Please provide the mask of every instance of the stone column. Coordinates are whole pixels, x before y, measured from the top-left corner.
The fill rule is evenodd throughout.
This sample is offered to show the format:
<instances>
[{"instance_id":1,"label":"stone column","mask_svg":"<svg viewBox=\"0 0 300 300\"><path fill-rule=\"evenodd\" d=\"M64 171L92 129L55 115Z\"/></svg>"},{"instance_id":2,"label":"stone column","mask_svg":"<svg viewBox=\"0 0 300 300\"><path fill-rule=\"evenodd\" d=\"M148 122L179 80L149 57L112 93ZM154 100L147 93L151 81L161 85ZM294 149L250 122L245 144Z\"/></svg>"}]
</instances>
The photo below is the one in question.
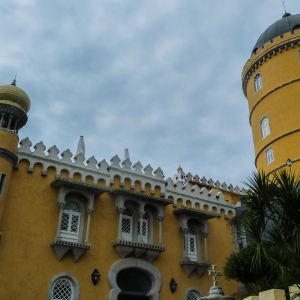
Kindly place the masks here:
<instances>
[{"instance_id":1,"label":"stone column","mask_svg":"<svg viewBox=\"0 0 300 300\"><path fill-rule=\"evenodd\" d=\"M93 212L93 210L91 209L87 209L88 218L87 222L87 226L86 235L85 243L89 243L90 229L91 216Z\"/></svg>"},{"instance_id":2,"label":"stone column","mask_svg":"<svg viewBox=\"0 0 300 300\"><path fill-rule=\"evenodd\" d=\"M8 124L7 129L12 129L10 127L12 120L12 115L11 117L10 115Z\"/></svg>"},{"instance_id":3,"label":"stone column","mask_svg":"<svg viewBox=\"0 0 300 300\"><path fill-rule=\"evenodd\" d=\"M157 219L159 223L159 243L160 245L164 244L162 242L162 222L164 218L163 216L157 216Z\"/></svg>"},{"instance_id":4,"label":"stone column","mask_svg":"<svg viewBox=\"0 0 300 300\"><path fill-rule=\"evenodd\" d=\"M142 212L142 211L138 213L139 222L140 222L139 226L139 230L140 234L138 236L138 242L142 242L142 236L143 238L142 234L143 220L143 218L145 214L145 212Z\"/></svg>"},{"instance_id":5,"label":"stone column","mask_svg":"<svg viewBox=\"0 0 300 300\"><path fill-rule=\"evenodd\" d=\"M60 233L62 218L63 210L66 204L65 203L61 203L59 202L57 203L60 208L60 210L58 222L57 233L56 238L59 239L60 239Z\"/></svg>"},{"instance_id":6,"label":"stone column","mask_svg":"<svg viewBox=\"0 0 300 300\"><path fill-rule=\"evenodd\" d=\"M207 232L203 232L202 234L204 238L205 253L205 260L206 262L210 261L208 259L208 254L207 239L208 234Z\"/></svg>"},{"instance_id":7,"label":"stone column","mask_svg":"<svg viewBox=\"0 0 300 300\"><path fill-rule=\"evenodd\" d=\"M118 234L118 239L123 239L122 236L122 216L125 209L126 208L117 208L117 210L119 213L119 219Z\"/></svg>"}]
</instances>

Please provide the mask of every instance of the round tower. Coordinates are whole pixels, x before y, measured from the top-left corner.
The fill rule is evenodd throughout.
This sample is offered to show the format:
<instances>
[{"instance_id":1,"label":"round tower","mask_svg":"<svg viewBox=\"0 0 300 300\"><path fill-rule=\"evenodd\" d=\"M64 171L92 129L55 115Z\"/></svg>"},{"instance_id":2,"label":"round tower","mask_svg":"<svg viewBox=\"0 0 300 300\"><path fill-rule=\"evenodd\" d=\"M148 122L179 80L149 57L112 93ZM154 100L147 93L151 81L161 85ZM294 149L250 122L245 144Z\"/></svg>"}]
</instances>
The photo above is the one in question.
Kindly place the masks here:
<instances>
[{"instance_id":1,"label":"round tower","mask_svg":"<svg viewBox=\"0 0 300 300\"><path fill-rule=\"evenodd\" d=\"M8 191L13 167L16 163L18 159L16 155L19 140L18 133L19 129L25 125L27 121L27 113L30 108L30 100L27 94L23 90L16 86L16 80L10 85L4 85L0 86L0 232L1 230L1 225L6 203L8 196Z\"/></svg>"},{"instance_id":2,"label":"round tower","mask_svg":"<svg viewBox=\"0 0 300 300\"><path fill-rule=\"evenodd\" d=\"M282 18L270 26L261 34L253 48L250 59L245 64L242 74L242 81L243 91L248 101L250 115L249 120L252 130L255 152L255 164L257 169L271 172L291 164L300 172L300 54L300 14L292 15L286 12Z\"/></svg>"}]
</instances>

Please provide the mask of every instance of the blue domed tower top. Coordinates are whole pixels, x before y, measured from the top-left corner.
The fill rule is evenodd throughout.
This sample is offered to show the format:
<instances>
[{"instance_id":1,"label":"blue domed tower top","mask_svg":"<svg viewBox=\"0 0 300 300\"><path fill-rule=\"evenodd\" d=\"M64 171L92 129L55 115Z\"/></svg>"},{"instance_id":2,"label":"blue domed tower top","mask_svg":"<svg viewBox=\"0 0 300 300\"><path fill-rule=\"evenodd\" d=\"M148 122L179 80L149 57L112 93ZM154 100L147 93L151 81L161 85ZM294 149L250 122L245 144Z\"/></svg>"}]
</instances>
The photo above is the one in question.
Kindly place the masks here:
<instances>
[{"instance_id":1,"label":"blue domed tower top","mask_svg":"<svg viewBox=\"0 0 300 300\"><path fill-rule=\"evenodd\" d=\"M263 46L266 42L270 41L276 37L288 32L291 32L297 28L299 28L300 30L300 14L290 15L292 14L286 13L285 13L282 18L271 25L261 34L254 47L252 51L253 54L258 48L259 48Z\"/></svg>"}]
</instances>

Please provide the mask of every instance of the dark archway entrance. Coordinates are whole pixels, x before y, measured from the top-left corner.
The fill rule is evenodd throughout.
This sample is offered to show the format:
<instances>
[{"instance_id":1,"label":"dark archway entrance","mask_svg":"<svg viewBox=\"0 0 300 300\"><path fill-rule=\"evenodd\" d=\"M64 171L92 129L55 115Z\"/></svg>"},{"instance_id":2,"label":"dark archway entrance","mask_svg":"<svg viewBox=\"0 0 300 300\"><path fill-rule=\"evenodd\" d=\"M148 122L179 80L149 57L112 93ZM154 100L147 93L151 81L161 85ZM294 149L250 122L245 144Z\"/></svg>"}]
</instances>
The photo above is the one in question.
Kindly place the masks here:
<instances>
[{"instance_id":1,"label":"dark archway entrance","mask_svg":"<svg viewBox=\"0 0 300 300\"><path fill-rule=\"evenodd\" d=\"M149 300L149 297L147 297L147 294L150 290L152 286L152 282L149 276L145 273L138 269L132 268L127 268L129 269L124 269L119 272L117 276L117 283L122 292L118 295L118 300Z\"/></svg>"},{"instance_id":2,"label":"dark archway entrance","mask_svg":"<svg viewBox=\"0 0 300 300\"><path fill-rule=\"evenodd\" d=\"M122 293L118 296L118 300L148 300L150 299L146 296L133 295L132 293L131 295L123 294Z\"/></svg>"}]
</instances>

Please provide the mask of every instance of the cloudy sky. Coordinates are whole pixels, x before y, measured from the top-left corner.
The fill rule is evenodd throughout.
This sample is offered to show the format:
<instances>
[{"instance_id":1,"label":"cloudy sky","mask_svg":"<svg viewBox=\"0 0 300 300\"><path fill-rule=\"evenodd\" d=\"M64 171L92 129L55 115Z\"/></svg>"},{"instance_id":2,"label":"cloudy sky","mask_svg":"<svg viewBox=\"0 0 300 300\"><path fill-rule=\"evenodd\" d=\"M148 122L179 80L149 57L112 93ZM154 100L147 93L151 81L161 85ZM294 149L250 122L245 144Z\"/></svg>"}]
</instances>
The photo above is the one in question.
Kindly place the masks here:
<instances>
[{"instance_id":1,"label":"cloudy sky","mask_svg":"<svg viewBox=\"0 0 300 300\"><path fill-rule=\"evenodd\" d=\"M69 148L74 155L80 135L84 135L87 159L94 155L98 161L105 159L109 162L116 153L123 158L125 148L129 148L132 163L139 161L145 166L150 163L154 169L161 167L167 177L173 176L180 162L184 171L239 186L254 169L254 154L251 131L248 120L248 105L241 88L241 71L258 37L267 27L280 18L284 12L281 0L106 0L54 0L50 1L32 0L2 0L0 4L1 27L0 71L0 84L10 84L17 72L17 85L26 91L30 97L32 104L27 125L20 132L20 140L28 136L33 144L43 141L47 148L55 145L62 151ZM286 10L293 14L300 13L300 0L285 0Z\"/></svg>"}]
</instances>

